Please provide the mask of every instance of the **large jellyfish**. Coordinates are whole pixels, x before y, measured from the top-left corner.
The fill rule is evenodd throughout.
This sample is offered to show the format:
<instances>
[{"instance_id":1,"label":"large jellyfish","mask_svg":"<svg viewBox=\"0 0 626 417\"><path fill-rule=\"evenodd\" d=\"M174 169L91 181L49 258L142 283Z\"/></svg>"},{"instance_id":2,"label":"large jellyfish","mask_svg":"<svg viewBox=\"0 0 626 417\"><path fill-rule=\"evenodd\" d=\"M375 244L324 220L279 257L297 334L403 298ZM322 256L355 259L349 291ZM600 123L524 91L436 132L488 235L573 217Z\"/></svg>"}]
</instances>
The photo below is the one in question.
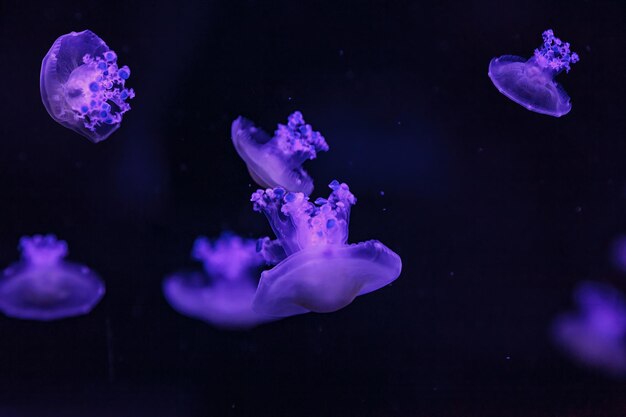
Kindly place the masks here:
<instances>
[{"instance_id":1,"label":"large jellyfish","mask_svg":"<svg viewBox=\"0 0 626 417\"><path fill-rule=\"evenodd\" d=\"M579 55L570 51L570 44L555 37L553 30L546 30L543 34L543 46L535 50L533 56L527 60L519 56L505 55L491 60L488 73L492 81L500 92L512 100L532 111L557 117L567 114L571 109L570 99L565 90L553 79L564 70L569 73L570 65L579 61Z\"/></svg>"},{"instance_id":2,"label":"large jellyfish","mask_svg":"<svg viewBox=\"0 0 626 417\"><path fill-rule=\"evenodd\" d=\"M124 113L131 109L127 101L135 96L134 90L125 88L125 83L131 73L128 66L118 66L116 53L108 47L104 41L91 31L86 30L81 32L72 32L58 38L43 59L40 77L40 87L43 104L52 118L62 125L75 131L95 143L105 140L120 127Z\"/></svg>"},{"instance_id":3,"label":"large jellyfish","mask_svg":"<svg viewBox=\"0 0 626 417\"><path fill-rule=\"evenodd\" d=\"M64 261L68 248L66 242L59 240L53 235L36 235L32 237L22 237L19 247L22 253L21 261L7 268L0 279L0 310L8 316L23 319L47 321L86 314L91 311L104 295L105 291L104 284L96 274L85 266Z\"/></svg>"},{"instance_id":4,"label":"large jellyfish","mask_svg":"<svg viewBox=\"0 0 626 417\"><path fill-rule=\"evenodd\" d=\"M244 161L252 178L262 187L280 187L292 192L301 192L309 196L313 190L313 180L301 166L306 160L315 159L318 152L328 151L329 147L321 133L312 130L311 125L306 124L301 113L297 111L289 116L287 125L279 124L273 138L262 130L254 126L252 122L242 117L237 118L232 125L232 139L237 152Z\"/></svg>"},{"instance_id":5,"label":"large jellyfish","mask_svg":"<svg viewBox=\"0 0 626 417\"><path fill-rule=\"evenodd\" d=\"M581 284L576 288L574 296L580 311L562 314L555 320L552 330L555 343L574 359L579 361L588 366L615 376L626 376L626 303L622 295L615 289L607 285L591 282L586 282Z\"/></svg>"},{"instance_id":6,"label":"large jellyfish","mask_svg":"<svg viewBox=\"0 0 626 417\"><path fill-rule=\"evenodd\" d=\"M204 272L177 273L165 278L163 285L164 295L172 307L182 314L202 320L221 328L232 329L245 329L275 319L252 311L252 302L257 286L257 281L255 273L264 262L263 257L256 251L256 241L252 239L245 239L230 233L225 233L213 242L203 236L196 240L192 252L192 257L204 263Z\"/></svg>"},{"instance_id":7,"label":"large jellyfish","mask_svg":"<svg viewBox=\"0 0 626 417\"><path fill-rule=\"evenodd\" d=\"M303 193L287 192L282 188L259 190L252 194L253 209L265 213L278 240L272 241L268 238L259 239L258 248L268 263L277 264L274 268L263 272L252 307L260 313L276 316L287 316L311 312L332 312L347 306L358 296L374 291L394 281L401 272L401 258L380 242L375 240L353 244L347 244L350 208L357 201L346 184L334 181L329 185L332 191L328 199L319 198L312 204Z\"/></svg>"}]
</instances>

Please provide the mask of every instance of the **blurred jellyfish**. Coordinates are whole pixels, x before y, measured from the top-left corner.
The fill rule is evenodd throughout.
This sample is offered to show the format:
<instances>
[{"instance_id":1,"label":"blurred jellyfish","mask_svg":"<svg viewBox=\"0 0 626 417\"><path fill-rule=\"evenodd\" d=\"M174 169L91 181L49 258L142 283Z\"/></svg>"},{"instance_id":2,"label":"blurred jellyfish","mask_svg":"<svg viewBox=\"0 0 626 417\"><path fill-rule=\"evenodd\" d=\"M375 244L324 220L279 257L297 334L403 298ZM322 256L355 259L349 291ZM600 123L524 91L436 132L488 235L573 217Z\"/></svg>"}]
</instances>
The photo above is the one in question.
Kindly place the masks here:
<instances>
[{"instance_id":1,"label":"blurred jellyfish","mask_svg":"<svg viewBox=\"0 0 626 417\"><path fill-rule=\"evenodd\" d=\"M309 196L313 190L313 180L301 166L305 161L315 159L318 152L328 151L329 147L321 134L312 130L311 125L306 124L301 113L297 111L289 116L287 125L279 124L273 138L262 130L254 126L252 122L242 117L237 118L232 125L232 139L237 152L244 161L252 178L262 187L279 187L294 192L301 192Z\"/></svg>"},{"instance_id":2,"label":"blurred jellyfish","mask_svg":"<svg viewBox=\"0 0 626 417\"><path fill-rule=\"evenodd\" d=\"M256 250L256 241L252 239L245 239L230 233L224 233L217 240L211 241L204 237L200 237L195 241L191 256L204 264L204 272L176 273L166 278L163 284L164 295L171 306L181 314L202 320L221 328L232 329L243 329L248 328L276 319L253 312L251 305L257 286L256 272L264 262L263 258Z\"/></svg>"},{"instance_id":3,"label":"blurred jellyfish","mask_svg":"<svg viewBox=\"0 0 626 417\"><path fill-rule=\"evenodd\" d=\"M261 313L276 316L287 316L311 312L330 312L338 310L350 304L357 296L374 291L394 281L401 272L401 258L380 242L375 240L353 244L347 244L350 208L357 201L346 184L334 181L329 185L332 191L328 199L318 198L313 205L303 193L287 192L281 188L258 190L251 196L255 211L263 212L268 219L278 239L273 241L268 238L259 239L258 248L268 263L277 264L273 269L263 272L252 308Z\"/></svg>"},{"instance_id":4,"label":"blurred jellyfish","mask_svg":"<svg viewBox=\"0 0 626 417\"><path fill-rule=\"evenodd\" d=\"M491 60L488 73L492 81L500 92L512 100L532 111L557 117L567 114L571 109L570 99L565 90L553 79L564 70L569 73L570 65L579 61L579 55L570 51L570 44L555 37L552 30L546 30L543 34L543 46L539 49L535 49L533 56L527 60L519 56L505 55Z\"/></svg>"},{"instance_id":5,"label":"blurred jellyfish","mask_svg":"<svg viewBox=\"0 0 626 417\"><path fill-rule=\"evenodd\" d=\"M86 314L91 311L104 295L105 291L104 284L96 274L85 266L64 261L68 251L66 242L59 240L53 235L36 235L32 237L23 237L20 241L19 247L22 253L21 261L7 268L0 279L0 311L11 317L23 319L47 321Z\"/></svg>"},{"instance_id":6,"label":"blurred jellyfish","mask_svg":"<svg viewBox=\"0 0 626 417\"><path fill-rule=\"evenodd\" d=\"M105 140L120 127L123 114L130 109L130 105L125 101L135 96L134 90L125 88L125 82L130 76L129 66L118 67L116 53L108 48L105 42L89 30L80 32L72 32L58 38L43 59L40 77L40 87L43 104L52 118L62 125L75 131L95 143Z\"/></svg>"},{"instance_id":7,"label":"blurred jellyfish","mask_svg":"<svg viewBox=\"0 0 626 417\"><path fill-rule=\"evenodd\" d=\"M580 311L562 314L554 322L552 332L556 344L574 359L586 365L614 376L626 376L626 303L622 295L615 289L607 285L590 282L581 283L576 289L574 297Z\"/></svg>"}]
</instances>

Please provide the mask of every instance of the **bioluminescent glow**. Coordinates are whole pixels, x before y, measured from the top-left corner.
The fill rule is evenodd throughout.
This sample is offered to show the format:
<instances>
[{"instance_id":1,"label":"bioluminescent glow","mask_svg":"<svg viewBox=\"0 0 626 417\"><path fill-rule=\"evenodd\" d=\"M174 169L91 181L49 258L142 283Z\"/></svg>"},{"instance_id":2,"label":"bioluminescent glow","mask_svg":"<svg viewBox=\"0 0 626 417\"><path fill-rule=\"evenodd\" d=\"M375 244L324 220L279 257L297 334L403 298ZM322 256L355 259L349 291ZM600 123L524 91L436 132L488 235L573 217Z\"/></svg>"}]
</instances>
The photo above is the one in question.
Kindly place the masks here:
<instances>
[{"instance_id":1,"label":"bioluminescent glow","mask_svg":"<svg viewBox=\"0 0 626 417\"><path fill-rule=\"evenodd\" d=\"M332 191L328 199L319 198L312 204L304 193L286 192L283 188L259 190L252 194L253 210L265 213L278 239L273 241L268 238L259 239L258 248L268 263L277 264L273 269L263 272L252 308L261 313L276 316L287 316L311 312L332 312L347 306L358 296L374 291L392 282L401 274L401 258L380 242L375 240L353 244L347 244L350 208L357 201L346 184L334 181L329 185Z\"/></svg>"},{"instance_id":2,"label":"bioluminescent glow","mask_svg":"<svg viewBox=\"0 0 626 417\"><path fill-rule=\"evenodd\" d=\"M131 73L127 66L118 66L116 53L109 48L104 41L91 31L87 30L80 32L72 32L58 38L43 59L40 77L40 87L43 104L52 118L62 125L75 131L95 143L105 140L120 127L124 113L130 110L130 106L126 101L136 96L134 90L125 88L125 83Z\"/></svg>"},{"instance_id":3,"label":"bioluminescent glow","mask_svg":"<svg viewBox=\"0 0 626 417\"><path fill-rule=\"evenodd\" d=\"M301 166L307 160L315 159L318 152L328 151L329 147L321 133L312 130L311 125L306 124L301 113L297 111L289 116L287 125L279 125L273 138L262 130L254 126L252 122L242 117L237 118L232 125L232 139L237 152L247 165L249 173L257 184L263 187L280 187L292 192L301 192L309 196L313 190L313 180Z\"/></svg>"},{"instance_id":4,"label":"bioluminescent glow","mask_svg":"<svg viewBox=\"0 0 626 417\"><path fill-rule=\"evenodd\" d=\"M500 92L512 100L532 111L557 117L567 114L571 109L570 99L565 90L553 79L564 70L569 73L570 65L579 61L579 55L570 51L570 44L555 37L552 30L546 30L543 34L543 44L541 48L535 50L533 56L529 59L511 55L505 55L491 60L488 73L492 81Z\"/></svg>"},{"instance_id":5,"label":"bioluminescent glow","mask_svg":"<svg viewBox=\"0 0 626 417\"><path fill-rule=\"evenodd\" d=\"M22 253L21 261L7 268L0 279L0 310L6 315L14 318L46 321L81 315L89 313L105 294L104 284L96 274L85 266L72 263L63 260L68 250L66 242L59 240L53 235L36 235L32 237L22 237L19 247Z\"/></svg>"}]
</instances>

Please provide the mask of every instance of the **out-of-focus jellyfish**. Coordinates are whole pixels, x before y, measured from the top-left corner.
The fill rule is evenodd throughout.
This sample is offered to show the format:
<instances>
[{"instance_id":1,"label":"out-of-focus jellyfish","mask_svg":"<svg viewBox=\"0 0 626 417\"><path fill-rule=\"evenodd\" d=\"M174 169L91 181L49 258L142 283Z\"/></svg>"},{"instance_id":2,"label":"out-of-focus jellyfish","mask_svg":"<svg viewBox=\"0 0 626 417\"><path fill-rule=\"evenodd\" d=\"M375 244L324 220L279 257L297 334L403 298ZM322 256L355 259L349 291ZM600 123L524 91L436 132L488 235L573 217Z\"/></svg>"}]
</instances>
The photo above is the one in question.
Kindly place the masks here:
<instances>
[{"instance_id":1,"label":"out-of-focus jellyfish","mask_svg":"<svg viewBox=\"0 0 626 417\"><path fill-rule=\"evenodd\" d=\"M91 311L104 295L105 289L103 282L95 273L85 266L68 262L63 260L68 251L67 242L59 240L53 235L36 235L32 237L23 237L20 241L19 247L22 253L21 261L7 268L0 279L0 310L8 316L23 319L47 321L86 314Z\"/></svg>"},{"instance_id":2,"label":"out-of-focus jellyfish","mask_svg":"<svg viewBox=\"0 0 626 417\"><path fill-rule=\"evenodd\" d=\"M571 312L563 314L556 319L553 325L552 332L555 343L574 359L586 365L614 376L626 376L626 303L622 295L615 289L607 285L590 282L581 283L576 289L574 297L579 308L578 312Z\"/></svg>"},{"instance_id":3,"label":"out-of-focus jellyfish","mask_svg":"<svg viewBox=\"0 0 626 417\"><path fill-rule=\"evenodd\" d=\"M579 61L579 55L570 51L570 44L555 37L552 30L546 30L543 34L543 46L535 50L533 56L528 60L522 57L510 55L505 55L491 60L488 73L492 81L500 92L512 100L532 111L557 117L567 114L571 109L570 99L565 90L553 79L564 70L569 73L570 65Z\"/></svg>"},{"instance_id":4,"label":"out-of-focus jellyfish","mask_svg":"<svg viewBox=\"0 0 626 417\"><path fill-rule=\"evenodd\" d=\"M103 141L120 127L123 114L131 109L127 101L135 96L134 89L125 88L125 83L131 73L128 66L118 66L116 53L108 47L104 41L91 31L86 30L81 32L72 32L58 38L43 59L40 77L40 87L43 104L52 118L62 125L75 131L95 143Z\"/></svg>"},{"instance_id":5,"label":"out-of-focus jellyfish","mask_svg":"<svg viewBox=\"0 0 626 417\"><path fill-rule=\"evenodd\" d=\"M279 124L273 138L258 128L250 121L240 116L232 123L232 139L237 152L244 161L252 178L262 187L280 187L292 192L302 192L309 196L313 190L313 180L301 166L307 160L315 159L318 152L328 151L329 147L324 138L319 132L313 131L311 125L306 124L301 113L297 111L289 116L287 125Z\"/></svg>"},{"instance_id":6,"label":"out-of-focus jellyfish","mask_svg":"<svg viewBox=\"0 0 626 417\"><path fill-rule=\"evenodd\" d=\"M266 215L278 239L273 241L268 238L259 239L258 248L268 263L277 264L273 269L262 272L253 307L257 312L277 316L287 316L311 312L332 312L347 306L358 296L374 291L394 281L401 272L401 258L380 242L375 240L352 244L347 244L350 208L357 201L346 184L334 181L329 185L332 191L328 199L319 198L312 204L303 193L287 192L282 188L259 190L252 194L253 210L262 212Z\"/></svg>"},{"instance_id":7,"label":"out-of-focus jellyfish","mask_svg":"<svg viewBox=\"0 0 626 417\"><path fill-rule=\"evenodd\" d=\"M252 311L252 302L257 286L256 273L265 260L256 250L256 241L252 239L245 239L230 233L225 233L216 240L212 241L204 237L200 237L195 241L192 253L193 258L203 263L204 271L200 272L176 273L166 278L163 284L164 295L171 306L181 314L202 320L221 328L232 329L245 329L276 319Z\"/></svg>"}]
</instances>

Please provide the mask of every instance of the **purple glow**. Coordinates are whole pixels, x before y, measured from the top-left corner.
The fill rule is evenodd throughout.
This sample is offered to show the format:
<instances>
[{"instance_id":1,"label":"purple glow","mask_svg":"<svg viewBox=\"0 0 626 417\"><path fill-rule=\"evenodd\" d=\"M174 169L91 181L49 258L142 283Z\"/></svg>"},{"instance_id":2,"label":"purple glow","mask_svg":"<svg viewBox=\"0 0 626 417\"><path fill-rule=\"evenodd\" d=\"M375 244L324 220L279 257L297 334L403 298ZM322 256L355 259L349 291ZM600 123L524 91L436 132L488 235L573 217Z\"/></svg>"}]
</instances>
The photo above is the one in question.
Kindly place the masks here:
<instances>
[{"instance_id":1,"label":"purple glow","mask_svg":"<svg viewBox=\"0 0 626 417\"><path fill-rule=\"evenodd\" d=\"M130 69L126 66L118 67L115 51L110 50L103 40L89 30L80 32L72 32L58 38L43 59L40 77L40 87L43 104L52 118L62 125L75 131L95 143L105 140L120 126L124 112L130 111L130 105L125 101L135 96L134 90L125 88L125 83L130 75Z\"/></svg>"},{"instance_id":2,"label":"purple glow","mask_svg":"<svg viewBox=\"0 0 626 417\"><path fill-rule=\"evenodd\" d=\"M491 60L488 73L492 81L499 91L510 99L532 111L557 117L567 114L571 109L570 99L565 90L553 79L564 70L569 73L570 65L579 61L579 55L570 51L570 44L555 37L552 30L547 30L542 34L544 42L541 48L535 50L533 56L527 60L519 56L505 55Z\"/></svg>"},{"instance_id":3,"label":"purple glow","mask_svg":"<svg viewBox=\"0 0 626 417\"><path fill-rule=\"evenodd\" d=\"M280 187L293 192L303 192L309 196L313 189L313 181L306 171L301 166L307 160L315 159L318 152L328 151L329 147L321 134L312 130L311 125L306 124L300 112L296 111L289 116L287 125L279 124L275 134L272 138L262 130L254 126L252 122L242 117L237 118L232 125L232 139L237 152L247 165L250 174L257 184L264 187Z\"/></svg>"},{"instance_id":4,"label":"purple glow","mask_svg":"<svg viewBox=\"0 0 626 417\"><path fill-rule=\"evenodd\" d=\"M622 272L626 272L626 236L621 236L614 241L612 245L611 252L611 259L614 266Z\"/></svg>"},{"instance_id":5,"label":"purple glow","mask_svg":"<svg viewBox=\"0 0 626 417\"><path fill-rule=\"evenodd\" d=\"M614 376L626 376L626 303L622 295L616 290L610 286L586 281L577 287L574 296L580 311L566 313L556 318L553 327L553 336L556 344L574 359L588 366L605 372Z\"/></svg>"},{"instance_id":6,"label":"purple glow","mask_svg":"<svg viewBox=\"0 0 626 417\"><path fill-rule=\"evenodd\" d=\"M105 291L104 284L95 273L85 266L63 261L68 249L65 241L57 240L54 235L36 235L32 237L23 237L20 241L21 261L7 268L0 279L0 311L11 317L23 319L47 321L86 314L91 311L104 295Z\"/></svg>"},{"instance_id":7,"label":"purple glow","mask_svg":"<svg viewBox=\"0 0 626 417\"><path fill-rule=\"evenodd\" d=\"M252 194L251 200L254 204L254 210L262 212L266 215L278 239L272 242L269 238L260 239L257 248L269 264L277 264L273 269L263 272L252 308L261 313L276 316L287 316L311 312L330 312L338 310L350 304L357 296L374 291L392 282L401 274L401 262L400 257L380 242L375 240L353 244L347 244L350 208L357 201L346 184L334 181L329 185L332 191L328 199L319 198L313 203L302 193L287 192L281 188L258 190Z\"/></svg>"},{"instance_id":8,"label":"purple glow","mask_svg":"<svg viewBox=\"0 0 626 417\"><path fill-rule=\"evenodd\" d=\"M163 285L164 295L171 306L181 314L208 322L218 327L229 329L243 329L276 319L253 312L251 305L257 286L255 274L264 261L262 257L256 250L256 241L252 239L244 239L233 234L225 233L213 242L203 236L196 240L192 252L192 257L197 260L203 262L205 272L177 273L166 278Z\"/></svg>"}]
</instances>

